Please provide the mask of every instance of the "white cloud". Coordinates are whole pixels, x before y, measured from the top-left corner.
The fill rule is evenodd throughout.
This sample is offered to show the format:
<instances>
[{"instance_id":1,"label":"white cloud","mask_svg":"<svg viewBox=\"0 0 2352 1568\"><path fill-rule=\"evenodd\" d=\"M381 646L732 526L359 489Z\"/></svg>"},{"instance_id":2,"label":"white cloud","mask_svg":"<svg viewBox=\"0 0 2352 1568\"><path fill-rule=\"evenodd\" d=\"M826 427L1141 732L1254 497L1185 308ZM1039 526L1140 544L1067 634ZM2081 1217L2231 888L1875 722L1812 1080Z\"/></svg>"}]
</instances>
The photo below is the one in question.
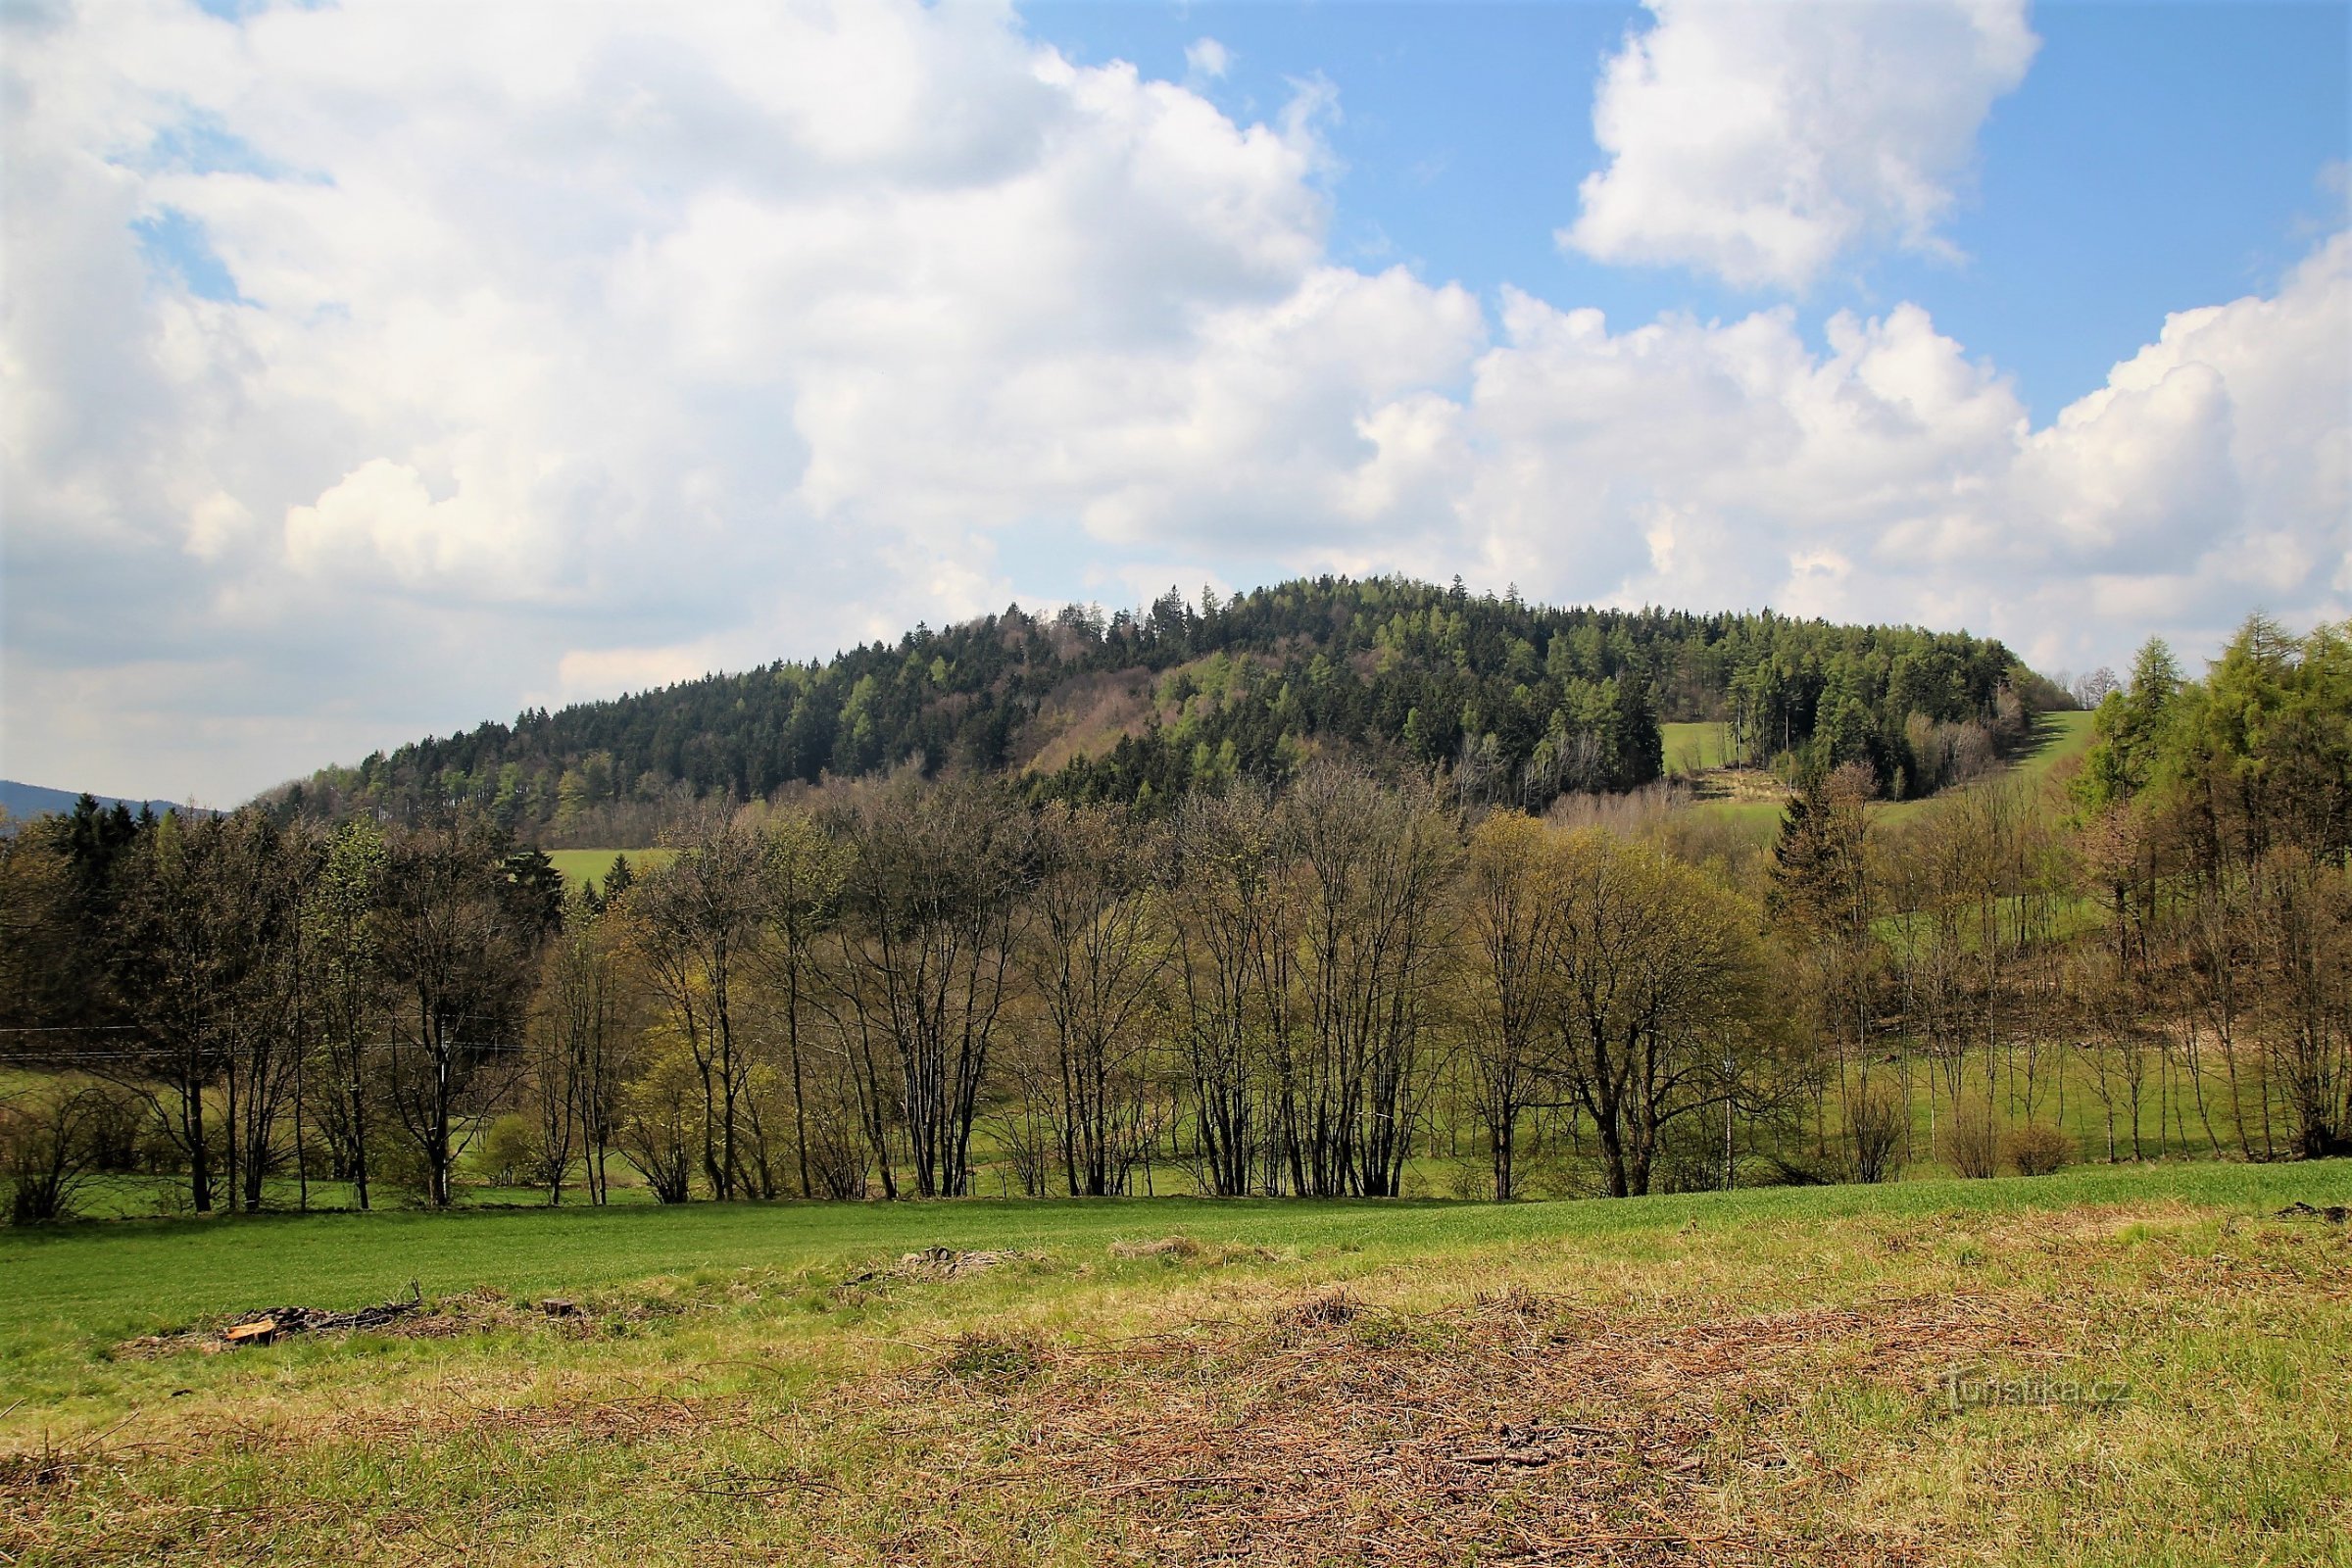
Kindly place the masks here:
<instances>
[{"instance_id":1,"label":"white cloud","mask_svg":"<svg viewBox=\"0 0 2352 1568\"><path fill-rule=\"evenodd\" d=\"M1738 286L1803 289L1852 246L1885 238L1914 249L1949 253L1937 232L1973 157L1976 134L1995 99L2019 86L2037 47L2021 0L1919 0L1898 4L1738 4L1715 0L1647 0L1657 20L1606 62L1593 115L1595 137L1611 163L1582 182L1580 216L1558 235L1563 245L1604 262L1684 265L1714 272Z\"/></svg>"},{"instance_id":2,"label":"white cloud","mask_svg":"<svg viewBox=\"0 0 2352 1568\"><path fill-rule=\"evenodd\" d=\"M1671 318L1612 335L1600 318L1514 294L1503 311L1504 340L1481 360L1463 422L1461 468L1470 474L1459 548L1483 561L1486 579L1632 603L1759 604L1847 619L1910 618L2000 636L2031 659L2073 667L2117 659L2150 631L2207 648L2257 604L2300 621L2352 613L2344 564L2352 554L2352 233L2327 241L2271 294L2172 316L2156 340L2039 431L2009 385L1907 304L1877 319L1832 318L1825 353L1808 348L1784 309L1719 326Z\"/></svg>"},{"instance_id":3,"label":"white cloud","mask_svg":"<svg viewBox=\"0 0 2352 1568\"><path fill-rule=\"evenodd\" d=\"M2271 294L2175 317L2110 382L2037 432L2007 383L1910 305L1836 319L1815 343L1787 312L1624 324L1508 290L1492 312L1462 288L1336 265L1326 244L1321 85L1261 125L1122 65L1083 69L1028 39L1005 12L946 6L459 8L422 30L400 0L359 0L228 23L173 6L7 24L7 302L0 314L0 460L7 471L3 773L44 782L225 801L307 767L514 709L834 648L1003 605L1297 571L1402 569L1562 598L1752 607L1971 625L2060 664L2116 657L2151 629L2196 641L2259 601L2288 616L2346 612L2348 242L2334 239ZM235 287L217 299L144 260L134 222L169 208L199 228Z\"/></svg>"},{"instance_id":4,"label":"white cloud","mask_svg":"<svg viewBox=\"0 0 2352 1568\"><path fill-rule=\"evenodd\" d=\"M1194 77L1206 80L1220 79L1226 76L1230 69L1232 57L1228 47L1213 37L1203 36L1186 47L1185 56L1189 74Z\"/></svg>"},{"instance_id":5,"label":"white cloud","mask_svg":"<svg viewBox=\"0 0 2352 1568\"><path fill-rule=\"evenodd\" d=\"M1272 520L1280 498L1317 508L1369 449L1354 431L1393 392L1459 374L1484 329L1469 295L1324 265L1320 83L1265 125L1234 122L1198 95L1120 64L1086 70L1032 42L999 6L469 7L420 28L407 4L359 0L338 8L270 10L240 25L167 3L13 21L8 54L10 306L5 322L9 766L37 777L146 774L221 793L590 679L597 646L750 662L980 612L1022 590L997 564L1006 529L1079 521L1127 538L1177 517ZM220 259L235 297L206 298L142 259L134 222L168 210ZM227 703L275 735L225 755L174 714ZM69 731L68 702L122 714L120 723ZM320 722L323 689L353 722Z\"/></svg>"}]
</instances>

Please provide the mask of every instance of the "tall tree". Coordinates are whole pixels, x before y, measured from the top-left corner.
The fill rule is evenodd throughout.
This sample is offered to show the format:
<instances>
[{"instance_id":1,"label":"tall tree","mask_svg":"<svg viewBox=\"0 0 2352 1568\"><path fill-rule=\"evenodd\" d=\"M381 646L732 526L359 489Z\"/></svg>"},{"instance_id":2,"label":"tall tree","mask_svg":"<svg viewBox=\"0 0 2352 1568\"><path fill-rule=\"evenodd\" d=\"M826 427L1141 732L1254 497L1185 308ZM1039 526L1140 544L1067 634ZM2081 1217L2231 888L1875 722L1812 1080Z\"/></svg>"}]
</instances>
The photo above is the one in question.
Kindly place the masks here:
<instances>
[{"instance_id":1,"label":"tall tree","mask_svg":"<svg viewBox=\"0 0 2352 1568\"><path fill-rule=\"evenodd\" d=\"M1735 1090L1740 1057L1753 1050L1766 997L1756 910L1650 847L1589 828L1572 836L1561 851L1559 931L1550 995L1565 1075L1575 1100L1592 1120L1600 1149L1606 1189L1612 1197L1647 1193L1664 1133L1672 1123L1721 1104Z\"/></svg>"},{"instance_id":2,"label":"tall tree","mask_svg":"<svg viewBox=\"0 0 2352 1568\"><path fill-rule=\"evenodd\" d=\"M486 1067L512 1059L518 1048L535 956L549 933L546 906L536 888L509 879L504 847L484 825L395 831L385 842L379 896L371 915L371 942L398 1000L387 1009L392 1028L386 1075L393 1106L420 1158L426 1199L439 1207L454 1201L454 1163L466 1137Z\"/></svg>"},{"instance_id":3,"label":"tall tree","mask_svg":"<svg viewBox=\"0 0 2352 1568\"><path fill-rule=\"evenodd\" d=\"M809 1026L817 996L818 938L838 919L842 891L850 868L850 853L808 810L789 808L775 812L765 824L764 906L770 940L760 948L768 968L784 1038L785 1066L790 1085L799 1192L803 1198L812 1196L810 1116L811 1083Z\"/></svg>"},{"instance_id":4,"label":"tall tree","mask_svg":"<svg viewBox=\"0 0 2352 1568\"><path fill-rule=\"evenodd\" d=\"M1158 928L1156 832L1124 810L1101 807L1049 808L1040 823L1039 878L1022 952L1022 968L1046 1020L1054 1050L1054 1119L1065 1184L1070 1195L1097 1197L1124 1190L1127 1168L1136 1156L1149 1089L1143 1069L1153 1031L1150 1015L1168 954Z\"/></svg>"},{"instance_id":5,"label":"tall tree","mask_svg":"<svg viewBox=\"0 0 2352 1568\"><path fill-rule=\"evenodd\" d=\"M642 971L663 1004L672 1026L693 1054L702 1088L702 1167L712 1196L724 1201L746 1191L743 1139L746 1098L756 1055L742 1027L740 987L765 935L764 886L766 844L757 829L716 807L702 813L677 843L673 859L637 880L627 902Z\"/></svg>"},{"instance_id":6,"label":"tall tree","mask_svg":"<svg viewBox=\"0 0 2352 1568\"><path fill-rule=\"evenodd\" d=\"M1518 1134L1523 1116L1548 1097L1553 1061L1544 1026L1559 902L1553 884L1556 857L1552 836L1539 823L1518 813L1496 813L1479 825L1469 842L1463 901L1467 940L1461 977L1474 1110L1488 1137L1494 1198L1506 1202L1518 1195Z\"/></svg>"},{"instance_id":7,"label":"tall tree","mask_svg":"<svg viewBox=\"0 0 2352 1568\"><path fill-rule=\"evenodd\" d=\"M839 949L846 965L838 990L866 1037L882 1039L896 1056L898 1103L919 1197L963 1196L969 1188L972 1132L995 1032L1012 985L1012 956L1034 850L1030 814L994 786L960 779L926 788L911 776L863 792L852 805L846 826L857 855L844 891L852 916Z\"/></svg>"}]
</instances>

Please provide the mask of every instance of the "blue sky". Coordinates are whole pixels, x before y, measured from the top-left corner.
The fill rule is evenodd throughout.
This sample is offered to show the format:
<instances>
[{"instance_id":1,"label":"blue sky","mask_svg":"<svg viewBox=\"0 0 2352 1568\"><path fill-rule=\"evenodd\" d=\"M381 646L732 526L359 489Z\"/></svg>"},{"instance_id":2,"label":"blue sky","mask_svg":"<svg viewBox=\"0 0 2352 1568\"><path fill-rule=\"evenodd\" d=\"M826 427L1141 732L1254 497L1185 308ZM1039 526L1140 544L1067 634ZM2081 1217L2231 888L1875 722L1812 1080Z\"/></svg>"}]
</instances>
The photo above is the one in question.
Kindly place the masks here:
<instances>
[{"instance_id":1,"label":"blue sky","mask_svg":"<svg viewBox=\"0 0 2352 1568\"><path fill-rule=\"evenodd\" d=\"M1003 607L1243 588L1297 573L1396 571L1563 602L1651 603L1968 627L2055 671L2122 663L2148 634L2172 638L2192 667L2255 608L2298 624L2352 616L2352 229L2347 223L2352 6L1910 0L1887 5L925 4L910 0L765 3L71 0L0 12L0 213L8 261L0 332L0 776L129 796L231 801L321 763L514 712L836 648Z\"/></svg>"}]
</instances>

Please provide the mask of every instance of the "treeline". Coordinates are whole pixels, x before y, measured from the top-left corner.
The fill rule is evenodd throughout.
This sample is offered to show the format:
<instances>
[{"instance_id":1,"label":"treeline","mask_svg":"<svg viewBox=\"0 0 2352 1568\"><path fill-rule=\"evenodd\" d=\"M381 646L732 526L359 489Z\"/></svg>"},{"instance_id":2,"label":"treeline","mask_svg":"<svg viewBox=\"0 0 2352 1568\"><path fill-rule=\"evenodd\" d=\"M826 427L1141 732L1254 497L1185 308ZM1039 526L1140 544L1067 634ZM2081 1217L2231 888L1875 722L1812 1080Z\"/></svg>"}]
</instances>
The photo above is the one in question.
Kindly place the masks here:
<instances>
[{"instance_id":1,"label":"treeline","mask_svg":"<svg viewBox=\"0 0 2352 1568\"><path fill-rule=\"evenodd\" d=\"M1279 791L1241 777L1166 806L1027 800L998 779L902 772L779 804L710 805L675 833L673 858L565 895L544 859L472 811L440 825L282 823L261 808L197 822L85 810L34 824L0 851L0 1027L24 1079L3 1140L21 1214L38 1218L95 1166L172 1174L195 1208L258 1206L287 1177L453 1201L465 1152L506 1181L602 1201L618 1176L664 1200L964 1196L988 1178L1027 1193L1397 1196L1419 1166L1489 1197L1886 1177L1932 1152L1964 1174L2206 1149L2261 1158L2344 1152L2352 1130L2352 660L2338 628L2296 640L2255 621L2202 682L2183 682L2158 647L2097 713L2098 745L2067 795L2004 776L1886 820L1866 761L1808 772L1768 852L1662 792L1564 799L1544 819L1471 801L1449 775L1309 761Z\"/></svg>"},{"instance_id":2,"label":"treeline","mask_svg":"<svg viewBox=\"0 0 2352 1568\"><path fill-rule=\"evenodd\" d=\"M182 1175L194 1209L259 1207L271 1176L348 1181L363 1207L385 1183L444 1204L469 1140L514 1179L602 1200L621 1167L661 1198L960 1196L991 1159L1029 1193L1126 1194L1178 1167L1186 1185L1220 1195L1395 1196L1449 1112L1439 1097L1476 1083L1502 1195L1539 1091L1571 1093L1609 1192L1645 1192L1674 1126L1783 1077L1766 931L1755 907L1662 850L1597 829L1560 835L1513 813L1468 825L1452 791L1318 764L1279 795L1242 781L1155 815L1125 807L1027 803L988 780L898 778L840 790L813 806L707 811L665 863L558 899L538 854L512 850L492 827L280 826L259 809L213 821L133 821L89 810L19 836L4 861L9 908L31 915L5 978L21 1065L60 1072L18 1115L10 1149L19 1194L52 1194L90 1164L138 1164Z\"/></svg>"},{"instance_id":3,"label":"treeline","mask_svg":"<svg viewBox=\"0 0 2352 1568\"><path fill-rule=\"evenodd\" d=\"M1152 805L1238 777L1279 786L1315 755L1342 751L1377 765L1451 767L1486 801L1540 810L1563 793L1640 788L1660 775L1660 720L1723 721L1742 761L1791 771L1862 760L1891 798L1923 795L1984 767L2034 709L2069 706L2067 696L2022 667L1998 642L1900 627L1842 627L1774 615L1555 609L1399 579L1323 578L1191 603L1172 590L1140 612L1070 607L1048 618L1017 608L935 632L925 627L820 661L721 675L427 740L280 788L267 802L279 816L337 820L364 810L408 823L469 808L503 830L540 842L637 842L696 800L764 800L789 787L897 771L991 773L1031 769L1081 698L1098 690L1133 696L1083 753L1026 778L1028 799Z\"/></svg>"},{"instance_id":4,"label":"treeline","mask_svg":"<svg viewBox=\"0 0 2352 1568\"><path fill-rule=\"evenodd\" d=\"M2243 1151L2287 1149L2310 1157L2352 1152L2352 626L2321 626L2299 640L2261 615L2250 620L2201 681L2185 681L2165 644L2152 641L2138 656L2128 687L2111 691L2095 711L2097 741L2076 789L2083 818L2083 878L2103 908L2102 940L2093 958L2120 1029L2169 1030L2196 1074L2210 1053L2230 1072L2253 1042L2265 1071L2281 1086L2285 1121L2274 1125L2267 1095L2255 1128L2239 1114L2231 1131Z\"/></svg>"}]
</instances>

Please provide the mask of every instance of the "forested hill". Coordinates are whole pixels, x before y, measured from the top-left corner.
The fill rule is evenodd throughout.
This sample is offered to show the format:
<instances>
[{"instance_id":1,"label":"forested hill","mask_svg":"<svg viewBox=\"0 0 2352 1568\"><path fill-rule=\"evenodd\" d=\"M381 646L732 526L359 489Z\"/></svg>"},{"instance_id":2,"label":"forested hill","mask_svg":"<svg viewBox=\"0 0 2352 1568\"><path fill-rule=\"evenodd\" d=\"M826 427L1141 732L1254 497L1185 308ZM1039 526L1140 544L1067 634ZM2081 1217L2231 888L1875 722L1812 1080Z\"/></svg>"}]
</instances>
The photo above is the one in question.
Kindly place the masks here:
<instances>
[{"instance_id":1,"label":"forested hill","mask_svg":"<svg viewBox=\"0 0 2352 1568\"><path fill-rule=\"evenodd\" d=\"M1189 604L1174 590L1139 613L1070 607L1048 618L1019 609L810 662L713 676L415 743L270 792L286 811L334 817L364 807L408 819L470 803L527 837L625 836L682 799L721 793L753 799L798 782L917 765L1017 773L1038 796L1150 801L1237 774L1277 778L1312 750L1355 750L1408 763L1451 765L1487 794L1539 808L1563 791L1635 788L1661 772L1660 721L1723 720L1739 760L1761 765L1870 763L1890 796L1932 792L2016 722L2020 709L2067 702L1995 641L1903 627L1840 626L1775 615L1551 608L1405 580L1321 578Z\"/></svg>"}]
</instances>

